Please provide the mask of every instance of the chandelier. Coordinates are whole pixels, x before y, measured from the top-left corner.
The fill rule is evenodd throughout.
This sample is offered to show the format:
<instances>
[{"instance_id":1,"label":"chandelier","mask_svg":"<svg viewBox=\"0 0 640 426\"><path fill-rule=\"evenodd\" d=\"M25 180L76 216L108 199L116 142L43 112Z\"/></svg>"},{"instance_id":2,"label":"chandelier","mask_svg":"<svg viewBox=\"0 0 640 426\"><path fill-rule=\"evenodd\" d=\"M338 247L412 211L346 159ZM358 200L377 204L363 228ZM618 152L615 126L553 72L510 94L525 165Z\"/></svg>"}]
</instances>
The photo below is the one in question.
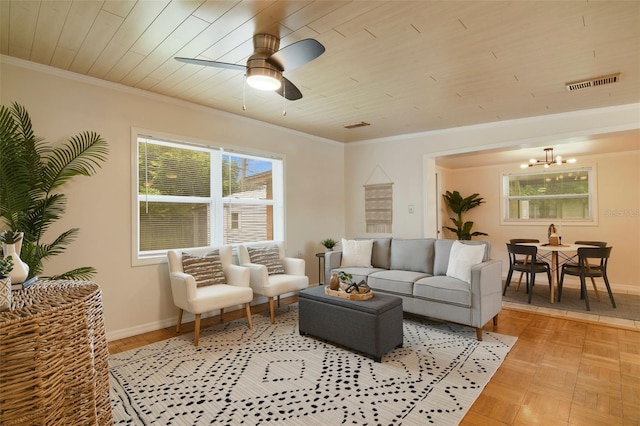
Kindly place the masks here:
<instances>
[{"instance_id":1,"label":"chandelier","mask_svg":"<svg viewBox=\"0 0 640 426\"><path fill-rule=\"evenodd\" d=\"M538 160L534 158L531 158L528 163L523 163L520 167L524 169L525 168L542 165L546 168L550 167L553 164L559 165L568 163L572 164L576 162L576 158L570 158L564 161L560 155L554 156L553 148L544 148L545 156L545 160Z\"/></svg>"}]
</instances>

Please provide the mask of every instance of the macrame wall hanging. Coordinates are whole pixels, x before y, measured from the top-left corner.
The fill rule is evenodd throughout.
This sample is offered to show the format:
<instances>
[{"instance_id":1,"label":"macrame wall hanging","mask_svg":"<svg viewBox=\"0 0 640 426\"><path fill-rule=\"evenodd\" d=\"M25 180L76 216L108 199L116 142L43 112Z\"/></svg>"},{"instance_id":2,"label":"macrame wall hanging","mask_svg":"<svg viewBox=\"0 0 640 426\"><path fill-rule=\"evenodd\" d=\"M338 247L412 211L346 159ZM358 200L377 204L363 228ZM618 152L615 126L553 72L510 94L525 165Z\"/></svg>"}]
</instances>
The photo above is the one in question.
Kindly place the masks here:
<instances>
[{"instance_id":1,"label":"macrame wall hanging","mask_svg":"<svg viewBox=\"0 0 640 426\"><path fill-rule=\"evenodd\" d=\"M393 183L389 177L378 164L374 169L365 183L364 187L365 199L365 207L366 233L392 233L393 189Z\"/></svg>"}]
</instances>

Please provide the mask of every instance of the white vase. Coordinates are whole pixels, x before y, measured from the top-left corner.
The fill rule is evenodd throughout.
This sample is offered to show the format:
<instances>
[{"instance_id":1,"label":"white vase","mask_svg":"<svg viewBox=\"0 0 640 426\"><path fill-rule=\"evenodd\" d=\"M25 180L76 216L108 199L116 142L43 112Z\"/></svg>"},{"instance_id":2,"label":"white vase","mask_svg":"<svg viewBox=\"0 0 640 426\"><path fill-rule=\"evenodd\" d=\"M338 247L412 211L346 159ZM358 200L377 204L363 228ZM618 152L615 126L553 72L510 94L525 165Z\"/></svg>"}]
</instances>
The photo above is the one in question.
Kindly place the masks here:
<instances>
[{"instance_id":1,"label":"white vase","mask_svg":"<svg viewBox=\"0 0 640 426\"><path fill-rule=\"evenodd\" d=\"M0 312L2 311L9 310L11 307L12 296L11 281L11 277L6 277L4 278L0 278Z\"/></svg>"},{"instance_id":2,"label":"white vase","mask_svg":"<svg viewBox=\"0 0 640 426\"><path fill-rule=\"evenodd\" d=\"M8 275L11 280L12 284L19 284L24 282L27 278L29 271L29 266L21 260L16 250L16 244L3 244L3 252L5 258L11 257L13 262L13 268Z\"/></svg>"}]
</instances>

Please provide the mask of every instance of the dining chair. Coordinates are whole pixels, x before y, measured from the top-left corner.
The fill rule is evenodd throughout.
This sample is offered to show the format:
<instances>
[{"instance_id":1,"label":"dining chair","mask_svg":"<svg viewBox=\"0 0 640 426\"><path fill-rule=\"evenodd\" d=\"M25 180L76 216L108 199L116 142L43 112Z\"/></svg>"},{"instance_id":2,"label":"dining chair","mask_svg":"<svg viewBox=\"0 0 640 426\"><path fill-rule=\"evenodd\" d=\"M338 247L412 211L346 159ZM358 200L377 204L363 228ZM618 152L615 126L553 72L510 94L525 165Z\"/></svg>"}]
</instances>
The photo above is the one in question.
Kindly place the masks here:
<instances>
[{"instance_id":1,"label":"dining chair","mask_svg":"<svg viewBox=\"0 0 640 426\"><path fill-rule=\"evenodd\" d=\"M535 282L535 277L536 273L546 273L548 279L550 290L552 281L551 276L551 268L548 263L539 259L537 255L538 248L535 246L515 244L507 243L507 248L509 255L510 265L503 293L505 295L514 271L519 271L526 274L526 281L528 297L528 303L531 304L532 292Z\"/></svg>"},{"instance_id":2,"label":"dining chair","mask_svg":"<svg viewBox=\"0 0 640 426\"><path fill-rule=\"evenodd\" d=\"M606 247L608 242L600 241L575 241L575 245L593 246L598 247ZM597 288L594 277L590 277L597 301L599 302L601 301L598 289ZM577 267L578 265L578 258L577 253L572 259L572 261L565 262L565 265Z\"/></svg>"},{"instance_id":3,"label":"dining chair","mask_svg":"<svg viewBox=\"0 0 640 426\"><path fill-rule=\"evenodd\" d=\"M539 243L541 242L537 239L531 239L522 238L518 239L510 239L510 243L513 244L534 243ZM516 288L516 291L520 291L519 290L524 272L520 272L520 275L518 280L518 284ZM523 259L518 259L518 261L520 261L524 260L526 264L529 260L528 256ZM539 262L543 263L547 262L541 261Z\"/></svg>"},{"instance_id":4,"label":"dining chair","mask_svg":"<svg viewBox=\"0 0 640 426\"><path fill-rule=\"evenodd\" d=\"M567 263L563 266L560 281L558 285L558 303L561 299L564 278L565 274L580 277L581 293L581 297L584 297L587 312L590 309L586 285L586 277L594 278L599 277L603 278L613 307L616 308L615 301L611 289L607 274L607 267L612 247L582 247L577 249L578 255L578 262L576 266Z\"/></svg>"}]
</instances>

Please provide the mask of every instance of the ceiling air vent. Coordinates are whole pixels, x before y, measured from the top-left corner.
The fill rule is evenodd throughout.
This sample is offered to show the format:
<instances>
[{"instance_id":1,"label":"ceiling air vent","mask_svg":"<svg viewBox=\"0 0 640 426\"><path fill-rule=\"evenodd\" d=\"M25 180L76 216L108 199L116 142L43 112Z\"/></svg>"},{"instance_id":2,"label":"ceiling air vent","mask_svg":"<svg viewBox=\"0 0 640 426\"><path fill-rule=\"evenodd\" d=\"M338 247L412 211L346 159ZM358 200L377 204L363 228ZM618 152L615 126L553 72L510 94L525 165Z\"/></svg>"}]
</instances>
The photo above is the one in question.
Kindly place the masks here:
<instances>
[{"instance_id":1,"label":"ceiling air vent","mask_svg":"<svg viewBox=\"0 0 640 426\"><path fill-rule=\"evenodd\" d=\"M360 121L360 122L344 125L343 127L347 129L352 129L361 127L365 127L370 125L371 124L363 121Z\"/></svg>"},{"instance_id":2,"label":"ceiling air vent","mask_svg":"<svg viewBox=\"0 0 640 426\"><path fill-rule=\"evenodd\" d=\"M572 91L582 89L615 83L620 79L620 73L616 73L587 80L580 81L568 83L566 83L566 87L568 91Z\"/></svg>"}]
</instances>

